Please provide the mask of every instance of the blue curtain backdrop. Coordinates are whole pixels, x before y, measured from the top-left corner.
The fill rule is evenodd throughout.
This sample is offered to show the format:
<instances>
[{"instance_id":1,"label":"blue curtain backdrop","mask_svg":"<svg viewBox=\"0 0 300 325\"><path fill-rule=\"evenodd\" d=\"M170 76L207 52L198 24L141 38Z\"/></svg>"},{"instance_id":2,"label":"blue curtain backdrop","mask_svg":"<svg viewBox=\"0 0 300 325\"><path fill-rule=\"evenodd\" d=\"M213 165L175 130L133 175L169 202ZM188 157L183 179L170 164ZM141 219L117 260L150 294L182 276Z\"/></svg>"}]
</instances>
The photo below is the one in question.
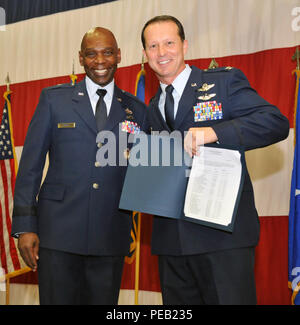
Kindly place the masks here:
<instances>
[{"instance_id":1,"label":"blue curtain backdrop","mask_svg":"<svg viewBox=\"0 0 300 325\"><path fill-rule=\"evenodd\" d=\"M33 18L65 11L96 5L109 2L115 1L117 0L0 0L0 7L5 10L6 17L6 24L14 23L20 21Z\"/></svg>"}]
</instances>

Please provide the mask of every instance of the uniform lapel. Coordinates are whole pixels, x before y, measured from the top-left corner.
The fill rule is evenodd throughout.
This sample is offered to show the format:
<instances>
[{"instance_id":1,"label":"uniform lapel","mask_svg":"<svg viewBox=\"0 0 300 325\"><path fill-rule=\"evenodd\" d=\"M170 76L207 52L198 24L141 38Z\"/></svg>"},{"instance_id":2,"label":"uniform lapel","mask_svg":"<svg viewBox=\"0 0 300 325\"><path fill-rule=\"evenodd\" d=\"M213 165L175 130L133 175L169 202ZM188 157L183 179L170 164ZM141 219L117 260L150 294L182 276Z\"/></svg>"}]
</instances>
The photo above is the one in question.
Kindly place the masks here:
<instances>
[{"instance_id":1,"label":"uniform lapel","mask_svg":"<svg viewBox=\"0 0 300 325\"><path fill-rule=\"evenodd\" d=\"M168 132L172 132L171 131L168 125L164 119L159 108L159 100L161 93L162 92L160 86L155 96L152 100L151 104L152 114L154 121L154 125L160 125L160 128L163 130L167 130Z\"/></svg>"},{"instance_id":2,"label":"uniform lapel","mask_svg":"<svg viewBox=\"0 0 300 325\"><path fill-rule=\"evenodd\" d=\"M86 89L85 80L75 85L75 87L72 99L74 103L73 107L75 111L96 134L98 133L96 123L95 117L92 109L88 94ZM123 93L119 88L115 86L114 91L113 97L112 104L105 128L107 130L111 130L118 123L125 119L126 115L123 105L125 105L123 98Z\"/></svg>"},{"instance_id":3,"label":"uniform lapel","mask_svg":"<svg viewBox=\"0 0 300 325\"><path fill-rule=\"evenodd\" d=\"M178 109L175 120L175 129L179 129L179 128L181 124L184 120L185 116L192 110L196 103L198 94L197 90L200 86L202 83L202 71L192 66L192 71L179 102Z\"/></svg>"},{"instance_id":4,"label":"uniform lapel","mask_svg":"<svg viewBox=\"0 0 300 325\"><path fill-rule=\"evenodd\" d=\"M75 85L75 86L72 99L73 101L73 106L75 111L85 122L91 129L91 130L97 134L97 129L95 117L92 108L86 88L85 80L84 80Z\"/></svg>"},{"instance_id":5,"label":"uniform lapel","mask_svg":"<svg viewBox=\"0 0 300 325\"><path fill-rule=\"evenodd\" d=\"M112 103L107 121L105 128L107 130L112 130L116 124L120 123L120 122L125 120L126 116L125 110L126 108L126 101L124 98L123 92L116 86L115 85Z\"/></svg>"}]
</instances>

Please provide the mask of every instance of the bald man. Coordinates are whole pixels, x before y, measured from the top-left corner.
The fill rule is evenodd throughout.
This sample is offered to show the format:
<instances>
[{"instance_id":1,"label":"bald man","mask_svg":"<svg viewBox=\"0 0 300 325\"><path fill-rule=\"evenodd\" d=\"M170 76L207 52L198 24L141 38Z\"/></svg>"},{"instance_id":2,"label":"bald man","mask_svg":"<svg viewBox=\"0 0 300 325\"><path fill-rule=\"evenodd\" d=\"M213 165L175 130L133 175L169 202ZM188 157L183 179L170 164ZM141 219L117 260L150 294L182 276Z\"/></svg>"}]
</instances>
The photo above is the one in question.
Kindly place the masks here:
<instances>
[{"instance_id":1,"label":"bald man","mask_svg":"<svg viewBox=\"0 0 300 325\"><path fill-rule=\"evenodd\" d=\"M125 212L118 209L119 200L127 165L119 166L119 138L137 132L143 128L145 113L145 105L130 94L120 90L114 83L114 75L122 56L112 31L98 27L89 31L84 35L79 53L79 60L86 73L85 80L74 85L66 84L43 89L40 100L28 129L20 163L15 189L12 228L12 235L18 238L18 246L25 263L34 270L38 269L40 304L117 304L124 260L124 256L128 254L130 241L131 217ZM102 143L98 133L102 131L110 131L115 138L115 142L116 164L103 166L96 158L97 151L105 144L105 136ZM41 179L47 153L49 153L49 166L45 180L41 186ZM129 124L134 125L133 129L121 127Z\"/></svg>"}]
</instances>

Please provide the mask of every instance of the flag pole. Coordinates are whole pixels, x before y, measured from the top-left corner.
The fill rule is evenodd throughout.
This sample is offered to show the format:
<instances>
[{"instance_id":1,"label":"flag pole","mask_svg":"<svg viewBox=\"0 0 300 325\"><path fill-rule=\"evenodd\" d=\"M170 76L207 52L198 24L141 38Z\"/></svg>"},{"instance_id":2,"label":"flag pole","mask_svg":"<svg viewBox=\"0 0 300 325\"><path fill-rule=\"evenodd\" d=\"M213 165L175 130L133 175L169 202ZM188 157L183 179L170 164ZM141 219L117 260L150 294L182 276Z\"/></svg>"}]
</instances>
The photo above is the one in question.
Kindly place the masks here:
<instances>
[{"instance_id":1,"label":"flag pole","mask_svg":"<svg viewBox=\"0 0 300 325\"><path fill-rule=\"evenodd\" d=\"M10 82L9 73L7 73L7 76L5 80L7 88L7 92L10 92Z\"/></svg>"},{"instance_id":2,"label":"flag pole","mask_svg":"<svg viewBox=\"0 0 300 325\"><path fill-rule=\"evenodd\" d=\"M21 275L31 271L31 268L28 267L24 267L24 268L8 273L5 275L6 289L6 305L9 305L10 297L10 279ZM0 282L3 282L5 281L1 281L1 277L0 280Z\"/></svg>"},{"instance_id":3,"label":"flag pole","mask_svg":"<svg viewBox=\"0 0 300 325\"><path fill-rule=\"evenodd\" d=\"M139 305L139 296L138 298L139 292L139 285L140 257L140 247L141 227L141 214L139 211L138 216L137 228L136 237L136 244L135 263L135 305ZM142 55L141 71L140 71L139 75L145 73L144 70L144 55ZM137 95L138 81L139 78L137 78L136 88L135 91L135 95Z\"/></svg>"},{"instance_id":4,"label":"flag pole","mask_svg":"<svg viewBox=\"0 0 300 325\"><path fill-rule=\"evenodd\" d=\"M72 82L70 83L74 86L78 77L76 76L78 75L75 75L74 63L74 59L73 58L72 70L72 74L70 76Z\"/></svg>"},{"instance_id":5,"label":"flag pole","mask_svg":"<svg viewBox=\"0 0 300 325\"><path fill-rule=\"evenodd\" d=\"M18 164L16 155L15 150L13 133L13 129L11 121L12 121L11 110L11 106L10 101L7 96L13 92L10 89L10 82L9 73L7 73L7 76L5 80L7 88L7 90L4 94L3 96L7 104L9 119L9 124L11 132L11 137L13 154L14 158L15 171L15 175L17 174L18 168Z\"/></svg>"},{"instance_id":6,"label":"flag pole","mask_svg":"<svg viewBox=\"0 0 300 325\"><path fill-rule=\"evenodd\" d=\"M216 58L212 58L212 59L208 68L209 69L214 69L219 67L219 65L215 59Z\"/></svg>"},{"instance_id":7,"label":"flag pole","mask_svg":"<svg viewBox=\"0 0 300 325\"><path fill-rule=\"evenodd\" d=\"M300 54L299 47L297 46L294 54L292 57L292 61L296 61L296 69L292 71L292 75L293 74L295 73L296 77L296 86L294 106L294 147L296 143L296 125L295 127L296 122L297 104L297 98L299 91L299 87L300 69L300 64L299 62L300 58Z\"/></svg>"},{"instance_id":8,"label":"flag pole","mask_svg":"<svg viewBox=\"0 0 300 325\"><path fill-rule=\"evenodd\" d=\"M10 89L10 82L9 73L7 73L7 77L6 77L5 81L7 88L7 89L3 96L7 104L8 113L9 117L9 121L11 133L11 137L15 167L15 174L17 174L17 169L18 167L17 160L15 152L14 144L13 131L11 121L11 107L10 102L7 96L13 92ZM5 274L5 277L0 277L0 282L4 282L5 280L6 286L6 305L9 305L10 295L10 279L26 273L31 271L31 268L27 267L25 267L18 270Z\"/></svg>"},{"instance_id":9,"label":"flag pole","mask_svg":"<svg viewBox=\"0 0 300 325\"><path fill-rule=\"evenodd\" d=\"M300 57L300 53L299 48L297 45L294 55L292 56L292 60L295 61L296 61L296 70L300 70L300 61L299 63Z\"/></svg>"},{"instance_id":10,"label":"flag pole","mask_svg":"<svg viewBox=\"0 0 300 325\"><path fill-rule=\"evenodd\" d=\"M135 305L138 305L139 283L139 279L140 261L140 243L141 225L141 213L138 213L137 232L136 247L136 251L135 270Z\"/></svg>"},{"instance_id":11,"label":"flag pole","mask_svg":"<svg viewBox=\"0 0 300 325\"><path fill-rule=\"evenodd\" d=\"M292 61L296 61L296 69L292 71L292 74L295 74L296 80L294 114L294 161L292 174L291 189L290 209L289 216L289 238L288 249L289 253L288 260L288 287L292 290L291 301L291 305L299 304L300 303L298 294L300 285L300 281L297 281L297 278L293 272L298 264L299 262L299 255L297 243L295 242L297 237L295 235L299 227L298 222L299 215L297 213L297 193L299 186L297 175L297 168L299 164L299 159L298 161L299 153L299 147L298 140L299 134L297 128L299 125L297 119L299 119L299 107L300 75L300 63L299 65L300 56L299 47L296 47L295 53L292 57Z\"/></svg>"}]
</instances>

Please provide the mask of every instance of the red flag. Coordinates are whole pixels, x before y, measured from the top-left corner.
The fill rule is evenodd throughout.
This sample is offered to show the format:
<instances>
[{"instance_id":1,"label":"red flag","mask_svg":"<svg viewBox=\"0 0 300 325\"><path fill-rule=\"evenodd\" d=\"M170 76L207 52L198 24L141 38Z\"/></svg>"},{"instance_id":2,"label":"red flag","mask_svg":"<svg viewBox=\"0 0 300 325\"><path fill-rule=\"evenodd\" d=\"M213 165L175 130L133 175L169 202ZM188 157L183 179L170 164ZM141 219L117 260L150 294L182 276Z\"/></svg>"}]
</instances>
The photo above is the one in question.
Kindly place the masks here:
<instances>
[{"instance_id":1,"label":"red flag","mask_svg":"<svg viewBox=\"0 0 300 325\"><path fill-rule=\"evenodd\" d=\"M1 256L0 265L1 269L5 274L13 272L21 268L21 264L14 240L10 235L11 231L11 220L13 205L13 197L17 167L17 160L15 156L13 133L11 119L11 112L10 97L11 91L7 91L4 93L5 103L2 114L2 119L0 129L0 168L1 172L0 183L0 252Z\"/></svg>"}]
</instances>

